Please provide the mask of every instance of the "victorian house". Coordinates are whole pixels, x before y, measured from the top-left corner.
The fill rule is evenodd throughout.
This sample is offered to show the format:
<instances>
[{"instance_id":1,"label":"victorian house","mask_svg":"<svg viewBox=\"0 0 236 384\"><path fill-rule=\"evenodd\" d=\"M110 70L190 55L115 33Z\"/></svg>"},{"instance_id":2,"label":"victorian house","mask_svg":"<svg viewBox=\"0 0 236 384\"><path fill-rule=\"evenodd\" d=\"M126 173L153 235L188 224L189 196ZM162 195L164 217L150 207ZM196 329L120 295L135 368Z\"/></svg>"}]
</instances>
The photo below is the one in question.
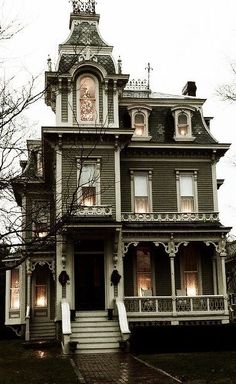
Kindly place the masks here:
<instances>
[{"instance_id":1,"label":"victorian house","mask_svg":"<svg viewBox=\"0 0 236 384\"><path fill-rule=\"evenodd\" d=\"M18 267L6 273L6 325L23 330L26 340L61 337L64 352L68 351L73 341L77 343L77 352L112 351L119 349L119 342L127 340L135 324L154 324L158 327L165 324L175 326L192 324L221 324L229 322L225 269L226 235L229 230L220 223L218 214L216 165L230 145L220 143L211 135L209 118L204 117L202 108L205 100L197 97L195 82L187 82L180 96L152 92L147 81L129 81L129 75L122 73L121 61L116 62L112 55L112 47L105 42L98 31L99 19L93 0L81 1L72 1L73 8L70 18L70 33L68 39L60 45L57 68L53 71L50 64L45 76L45 102L55 113L56 125L42 127L41 140L28 140L28 161L22 162L22 175L13 182L15 197L22 210L26 261Z\"/></svg>"}]
</instances>

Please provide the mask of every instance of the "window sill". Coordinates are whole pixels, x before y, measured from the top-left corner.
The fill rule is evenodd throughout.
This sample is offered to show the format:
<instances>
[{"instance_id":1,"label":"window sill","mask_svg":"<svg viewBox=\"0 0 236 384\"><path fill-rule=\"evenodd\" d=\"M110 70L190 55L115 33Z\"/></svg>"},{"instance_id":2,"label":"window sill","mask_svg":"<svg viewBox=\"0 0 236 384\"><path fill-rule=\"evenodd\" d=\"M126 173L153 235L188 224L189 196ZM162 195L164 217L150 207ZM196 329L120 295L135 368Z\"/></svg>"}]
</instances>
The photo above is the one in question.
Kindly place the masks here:
<instances>
[{"instance_id":1,"label":"window sill","mask_svg":"<svg viewBox=\"0 0 236 384\"><path fill-rule=\"evenodd\" d=\"M184 141L189 142L193 141L197 138L195 137L186 137L180 136L182 137L178 136L174 136L174 140L177 141L186 142Z\"/></svg>"},{"instance_id":2,"label":"window sill","mask_svg":"<svg viewBox=\"0 0 236 384\"><path fill-rule=\"evenodd\" d=\"M152 138L152 136L132 136L131 141L150 141Z\"/></svg>"}]
</instances>

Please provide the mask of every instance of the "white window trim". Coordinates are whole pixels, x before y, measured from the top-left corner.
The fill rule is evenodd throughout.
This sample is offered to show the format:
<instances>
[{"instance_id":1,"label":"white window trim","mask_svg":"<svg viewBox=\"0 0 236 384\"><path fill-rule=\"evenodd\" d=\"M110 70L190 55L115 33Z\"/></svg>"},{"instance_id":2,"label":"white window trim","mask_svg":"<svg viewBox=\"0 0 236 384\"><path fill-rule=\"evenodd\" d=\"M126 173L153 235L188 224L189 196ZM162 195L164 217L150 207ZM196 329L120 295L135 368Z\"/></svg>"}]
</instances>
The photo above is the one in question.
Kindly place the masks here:
<instances>
[{"instance_id":1,"label":"white window trim","mask_svg":"<svg viewBox=\"0 0 236 384\"><path fill-rule=\"evenodd\" d=\"M174 140L177 141L194 141L195 139L194 135L193 137L192 134L192 117L194 110L194 108L188 107L181 108L179 107L174 107L176 108L172 108L172 114L174 118L175 122L175 129ZM181 114L184 113L187 117L188 132L186 136L183 136L179 134L178 125L178 118L180 114Z\"/></svg>"},{"instance_id":2,"label":"white window trim","mask_svg":"<svg viewBox=\"0 0 236 384\"><path fill-rule=\"evenodd\" d=\"M152 110L151 108L145 106L141 106L139 107L130 107L129 106L128 111L131 117L131 126L135 131L135 115L138 114L143 114L144 116L144 134L140 136L138 135L133 134L132 140L139 141L144 141L151 140L151 136L149 134L149 116Z\"/></svg>"},{"instance_id":3,"label":"white window trim","mask_svg":"<svg viewBox=\"0 0 236 384\"><path fill-rule=\"evenodd\" d=\"M153 210L153 206L152 191L152 170L148 169L130 169L130 173L131 189L131 211L135 213L135 191L134 180L135 174L137 175L141 174L140 175L146 174L148 179L148 196L149 212L150 214Z\"/></svg>"},{"instance_id":4,"label":"white window trim","mask_svg":"<svg viewBox=\"0 0 236 384\"><path fill-rule=\"evenodd\" d=\"M193 212L198 212L198 193L197 184L198 174L197 170L176 170L176 179L177 199L177 206L178 212L181 212L181 202L180 183L180 179L181 175L187 176L191 176L192 177L194 196L194 208Z\"/></svg>"},{"instance_id":5,"label":"white window trim","mask_svg":"<svg viewBox=\"0 0 236 384\"><path fill-rule=\"evenodd\" d=\"M101 204L101 159L99 158L85 158L87 159L82 159L82 163L80 158L77 161L77 182L78 184L81 173L81 165L83 168L83 164L89 165L89 164L93 165L95 164L96 165L96 169L97 175L95 183L96 195L96 205L94 206L100 206ZM82 186L78 186L77 197L78 204L80 207L81 203L82 190Z\"/></svg>"},{"instance_id":6,"label":"white window trim","mask_svg":"<svg viewBox=\"0 0 236 384\"><path fill-rule=\"evenodd\" d=\"M78 78L76 82L76 111L77 121L80 125L85 126L90 126L99 125L100 121L99 114L99 85L97 77L90 73L82 73ZM94 80L95 84L95 91L96 105L95 103L96 109L96 116L95 120L91 121L82 121L80 117L80 82L83 77L90 77Z\"/></svg>"}]
</instances>

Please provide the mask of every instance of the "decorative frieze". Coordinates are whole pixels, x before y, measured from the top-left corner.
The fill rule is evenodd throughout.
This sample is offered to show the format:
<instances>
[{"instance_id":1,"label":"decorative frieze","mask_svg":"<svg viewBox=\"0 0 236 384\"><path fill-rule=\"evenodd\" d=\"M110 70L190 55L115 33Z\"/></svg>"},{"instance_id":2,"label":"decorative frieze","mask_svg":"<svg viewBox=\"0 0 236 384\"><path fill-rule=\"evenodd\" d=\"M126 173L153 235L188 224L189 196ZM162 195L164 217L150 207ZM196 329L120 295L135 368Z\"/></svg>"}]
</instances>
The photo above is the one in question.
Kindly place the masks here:
<instances>
[{"instance_id":1,"label":"decorative frieze","mask_svg":"<svg viewBox=\"0 0 236 384\"><path fill-rule=\"evenodd\" d=\"M95 14L95 7L96 1L94 0L71 0L71 1L73 8L73 13L76 14Z\"/></svg>"},{"instance_id":2,"label":"decorative frieze","mask_svg":"<svg viewBox=\"0 0 236 384\"><path fill-rule=\"evenodd\" d=\"M157 213L122 213L122 221L127 222L199 222L197 221L206 222L219 222L219 216L218 212L208 212L200 213L196 212L192 213L184 213L180 212L172 213L161 212Z\"/></svg>"}]
</instances>

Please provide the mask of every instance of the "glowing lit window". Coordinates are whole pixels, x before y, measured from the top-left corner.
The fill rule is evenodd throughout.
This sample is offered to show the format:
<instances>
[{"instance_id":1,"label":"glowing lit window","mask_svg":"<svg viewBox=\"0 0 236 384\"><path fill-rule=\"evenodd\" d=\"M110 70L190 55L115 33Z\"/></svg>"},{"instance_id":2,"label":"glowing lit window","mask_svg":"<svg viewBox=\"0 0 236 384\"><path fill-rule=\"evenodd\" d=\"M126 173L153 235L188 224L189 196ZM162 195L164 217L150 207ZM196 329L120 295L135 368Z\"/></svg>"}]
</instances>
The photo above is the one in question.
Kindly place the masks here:
<instances>
[{"instance_id":1,"label":"glowing lit window","mask_svg":"<svg viewBox=\"0 0 236 384\"><path fill-rule=\"evenodd\" d=\"M134 177L134 209L136 213L145 213L149 212L149 197L148 178L148 174L146 173L141 173L139 174L135 174Z\"/></svg>"},{"instance_id":2,"label":"glowing lit window","mask_svg":"<svg viewBox=\"0 0 236 384\"><path fill-rule=\"evenodd\" d=\"M143 136L145 132L145 119L144 114L140 113L136 113L134 119L134 129L135 127L134 135L139 136Z\"/></svg>"},{"instance_id":3,"label":"glowing lit window","mask_svg":"<svg viewBox=\"0 0 236 384\"><path fill-rule=\"evenodd\" d=\"M192 134L192 115L195 110L191 107L187 106L184 108L174 107L172 110L172 114L174 118L175 124L175 129L174 140L177 141L193 141L196 139L195 138Z\"/></svg>"},{"instance_id":4,"label":"glowing lit window","mask_svg":"<svg viewBox=\"0 0 236 384\"><path fill-rule=\"evenodd\" d=\"M199 288L198 279L199 281L198 274L198 259L196 255L192 253L188 252L183 255L183 260L184 288L188 296L195 296L199 294Z\"/></svg>"},{"instance_id":5,"label":"glowing lit window","mask_svg":"<svg viewBox=\"0 0 236 384\"><path fill-rule=\"evenodd\" d=\"M187 136L189 132L188 117L185 113L180 113L178 116L178 132L179 136Z\"/></svg>"},{"instance_id":6,"label":"glowing lit window","mask_svg":"<svg viewBox=\"0 0 236 384\"><path fill-rule=\"evenodd\" d=\"M10 295L10 308L15 310L20 308L20 304L19 287L19 269L15 269L11 270L11 276Z\"/></svg>"},{"instance_id":7,"label":"glowing lit window","mask_svg":"<svg viewBox=\"0 0 236 384\"><path fill-rule=\"evenodd\" d=\"M180 212L186 213L197 212L198 210L197 187L197 171L176 171L177 190L177 194L178 210Z\"/></svg>"},{"instance_id":8,"label":"glowing lit window","mask_svg":"<svg viewBox=\"0 0 236 384\"><path fill-rule=\"evenodd\" d=\"M180 192L181 208L181 212L193 212L194 210L194 192L193 181L193 177L189 175L181 175L180 178Z\"/></svg>"},{"instance_id":9,"label":"glowing lit window","mask_svg":"<svg viewBox=\"0 0 236 384\"><path fill-rule=\"evenodd\" d=\"M145 249L138 249L137 252L137 263L136 267L137 291L138 296L151 296L152 294L152 281L151 262L151 258L149 250Z\"/></svg>"},{"instance_id":10,"label":"glowing lit window","mask_svg":"<svg viewBox=\"0 0 236 384\"><path fill-rule=\"evenodd\" d=\"M80 80L79 86L80 102L80 120L83 122L94 122L96 119L96 86L95 81L93 77L87 76L83 76Z\"/></svg>"},{"instance_id":11,"label":"glowing lit window","mask_svg":"<svg viewBox=\"0 0 236 384\"><path fill-rule=\"evenodd\" d=\"M43 307L47 307L47 275L44 274L43 271L38 271L36 276L35 291L35 306L38 307L42 308Z\"/></svg>"},{"instance_id":12,"label":"glowing lit window","mask_svg":"<svg viewBox=\"0 0 236 384\"><path fill-rule=\"evenodd\" d=\"M87 162L85 161L79 168L78 180L79 186L79 204L86 206L90 206L99 205L100 201L100 161Z\"/></svg>"}]
</instances>

